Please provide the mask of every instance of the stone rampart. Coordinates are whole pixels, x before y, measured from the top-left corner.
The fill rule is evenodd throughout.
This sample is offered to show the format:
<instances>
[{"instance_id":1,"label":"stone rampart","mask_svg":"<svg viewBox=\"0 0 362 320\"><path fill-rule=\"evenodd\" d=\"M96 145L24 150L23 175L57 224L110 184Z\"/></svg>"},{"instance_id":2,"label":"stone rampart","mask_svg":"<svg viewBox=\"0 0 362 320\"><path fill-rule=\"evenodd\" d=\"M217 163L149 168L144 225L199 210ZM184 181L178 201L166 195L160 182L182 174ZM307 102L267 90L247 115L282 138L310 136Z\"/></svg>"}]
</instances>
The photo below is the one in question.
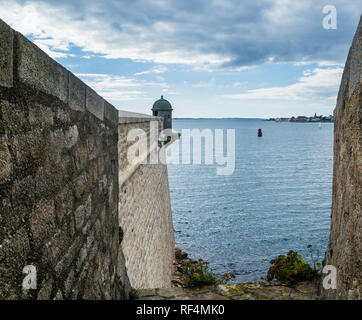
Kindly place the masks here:
<instances>
[{"instance_id":1,"label":"stone rampart","mask_svg":"<svg viewBox=\"0 0 362 320\"><path fill-rule=\"evenodd\" d=\"M0 258L0 299L118 299L127 297L127 280L123 254L120 248L118 214L119 191L118 180L118 110L106 101L73 74L52 59L31 42L0 20ZM24 266L34 266L36 271L36 286L24 291L22 284L26 275L23 271Z\"/></svg>"}]
</instances>

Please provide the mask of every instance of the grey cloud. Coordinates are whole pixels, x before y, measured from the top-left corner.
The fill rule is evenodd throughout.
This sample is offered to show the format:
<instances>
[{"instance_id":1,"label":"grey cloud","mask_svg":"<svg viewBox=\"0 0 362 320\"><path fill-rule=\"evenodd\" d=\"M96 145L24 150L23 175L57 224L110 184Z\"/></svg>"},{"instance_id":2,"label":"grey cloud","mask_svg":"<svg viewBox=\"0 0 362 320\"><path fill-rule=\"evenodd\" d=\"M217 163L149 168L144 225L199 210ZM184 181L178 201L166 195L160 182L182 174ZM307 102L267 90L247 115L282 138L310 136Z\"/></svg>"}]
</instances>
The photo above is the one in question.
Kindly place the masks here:
<instances>
[{"instance_id":1,"label":"grey cloud","mask_svg":"<svg viewBox=\"0 0 362 320\"><path fill-rule=\"evenodd\" d=\"M279 0L239 1L218 0L186 1L138 0L126 1L64 0L48 1L49 5L62 7L70 13L75 19L87 23L96 19L97 23L88 25L90 29L101 28L107 30L101 52L107 56L107 45L113 53L117 48L115 42L120 41L122 46L139 47L143 50L147 50L147 58L156 60L157 55L168 54L164 59L166 64L169 56L178 52L187 53L191 56L216 56L221 58L218 67L233 68L261 64L266 62L335 61L343 63L355 29L361 14L362 6L361 1L338 0L318 1L312 0L294 1ZM336 5L338 17L337 30L326 30L322 29L323 5ZM91 51L91 43L86 49Z\"/></svg>"}]
</instances>

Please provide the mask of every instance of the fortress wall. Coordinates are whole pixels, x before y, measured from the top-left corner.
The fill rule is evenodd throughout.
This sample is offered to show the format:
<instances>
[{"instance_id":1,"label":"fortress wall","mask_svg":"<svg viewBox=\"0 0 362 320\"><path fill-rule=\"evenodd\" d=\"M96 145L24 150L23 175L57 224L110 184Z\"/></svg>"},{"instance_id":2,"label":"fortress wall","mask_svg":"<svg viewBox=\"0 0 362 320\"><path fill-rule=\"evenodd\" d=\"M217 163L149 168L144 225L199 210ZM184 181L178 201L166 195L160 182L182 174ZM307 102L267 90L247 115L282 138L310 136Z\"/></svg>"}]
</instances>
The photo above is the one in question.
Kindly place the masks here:
<instances>
[{"instance_id":1,"label":"fortress wall","mask_svg":"<svg viewBox=\"0 0 362 320\"><path fill-rule=\"evenodd\" d=\"M167 170L167 166L162 164L149 164L150 156L146 155L147 164L130 165L127 160L127 151L133 143L126 140L130 129L139 128L145 131L150 141L150 121L157 118L142 118L130 119L128 123L120 124L119 136L120 178L119 213L119 221L124 233L122 245L126 263L127 272L131 286L135 288L155 288L170 287L173 269L174 253L174 237ZM163 129L163 118L158 118L158 131ZM148 144L152 149L152 141Z\"/></svg>"},{"instance_id":2,"label":"fortress wall","mask_svg":"<svg viewBox=\"0 0 362 320\"><path fill-rule=\"evenodd\" d=\"M324 265L332 265L337 268L337 289L322 290L321 297L325 299L362 299L362 249L361 245L362 237L362 214L361 210L362 202L362 139L361 135L362 123L362 32L362 17L361 19L348 55L344 70L334 113L335 120L334 127L334 166L331 229L328 248L325 255Z\"/></svg>"},{"instance_id":3,"label":"fortress wall","mask_svg":"<svg viewBox=\"0 0 362 320\"><path fill-rule=\"evenodd\" d=\"M118 111L75 76L53 60L32 43L0 20L0 299L36 298L41 299L115 299L124 297L128 281L119 239L118 208L119 193L118 180ZM26 265L36 266L37 288L23 291L22 284L25 275L21 272Z\"/></svg>"}]
</instances>

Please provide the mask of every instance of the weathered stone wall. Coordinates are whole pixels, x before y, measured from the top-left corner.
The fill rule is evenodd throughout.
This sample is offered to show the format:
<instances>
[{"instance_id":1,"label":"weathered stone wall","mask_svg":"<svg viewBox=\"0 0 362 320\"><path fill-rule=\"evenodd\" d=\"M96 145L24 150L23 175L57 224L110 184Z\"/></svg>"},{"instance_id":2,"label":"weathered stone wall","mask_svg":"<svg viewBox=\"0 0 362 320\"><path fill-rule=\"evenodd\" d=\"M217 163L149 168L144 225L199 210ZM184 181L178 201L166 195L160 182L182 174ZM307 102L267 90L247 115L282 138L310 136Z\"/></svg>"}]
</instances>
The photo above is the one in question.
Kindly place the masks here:
<instances>
[{"instance_id":1,"label":"weathered stone wall","mask_svg":"<svg viewBox=\"0 0 362 320\"><path fill-rule=\"evenodd\" d=\"M334 128L334 167L331 230L328 248L325 257L324 264L336 266L337 270L337 289L322 290L321 297L325 299L362 299L362 265L361 261L362 253L361 241L362 227L361 209L362 201L362 145L361 141L362 117L361 109L362 105L362 92L361 88L362 76L362 17L353 40L345 66L334 114L335 119Z\"/></svg>"},{"instance_id":2,"label":"weathered stone wall","mask_svg":"<svg viewBox=\"0 0 362 320\"><path fill-rule=\"evenodd\" d=\"M126 297L128 279L125 271L124 260L119 239L118 204L119 191L118 182L118 111L75 76L53 60L28 40L0 20L0 299L17 299L21 298L42 299L115 299ZM25 276L22 272L25 265L34 265L37 270L37 288L23 291L22 282Z\"/></svg>"},{"instance_id":3,"label":"weathered stone wall","mask_svg":"<svg viewBox=\"0 0 362 320\"><path fill-rule=\"evenodd\" d=\"M174 253L174 237L168 180L167 166L162 164L150 164L150 152L158 149L158 144L154 145L150 136L150 119L130 119L131 122L120 125L119 137L120 177L119 213L120 225L123 230L122 248L124 253L129 280L133 288L156 288L171 287L171 281L173 269ZM126 153L134 142L126 140L130 129L140 128L147 133L148 143L148 150L145 154L145 159L148 164L133 165L128 162ZM160 117L155 126L159 132L163 127L163 121ZM152 120L157 119L153 116Z\"/></svg>"}]
</instances>

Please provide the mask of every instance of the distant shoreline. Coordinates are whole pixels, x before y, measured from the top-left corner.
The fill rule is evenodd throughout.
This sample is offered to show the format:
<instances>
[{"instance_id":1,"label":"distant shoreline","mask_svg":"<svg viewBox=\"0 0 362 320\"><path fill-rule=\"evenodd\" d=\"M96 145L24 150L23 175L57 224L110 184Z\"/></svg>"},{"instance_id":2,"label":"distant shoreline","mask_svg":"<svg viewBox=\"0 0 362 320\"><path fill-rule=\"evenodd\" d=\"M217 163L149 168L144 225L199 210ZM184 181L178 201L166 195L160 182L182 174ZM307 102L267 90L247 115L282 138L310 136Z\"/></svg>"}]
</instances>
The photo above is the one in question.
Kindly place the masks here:
<instances>
[{"instance_id":1,"label":"distant shoreline","mask_svg":"<svg viewBox=\"0 0 362 320\"><path fill-rule=\"evenodd\" d=\"M289 118L279 118L281 117L275 118L270 118L265 120L265 121L284 122L290 122L309 123L333 123L334 121L334 117L333 115L325 116L322 115L318 116L315 112L315 115L311 117L303 116L299 116L295 117L293 116Z\"/></svg>"},{"instance_id":2,"label":"distant shoreline","mask_svg":"<svg viewBox=\"0 0 362 320\"><path fill-rule=\"evenodd\" d=\"M302 120L297 121L289 120L274 120L266 119L262 121L274 122L278 122L299 123L334 123L334 121L332 120L314 120L316 121Z\"/></svg>"}]
</instances>

